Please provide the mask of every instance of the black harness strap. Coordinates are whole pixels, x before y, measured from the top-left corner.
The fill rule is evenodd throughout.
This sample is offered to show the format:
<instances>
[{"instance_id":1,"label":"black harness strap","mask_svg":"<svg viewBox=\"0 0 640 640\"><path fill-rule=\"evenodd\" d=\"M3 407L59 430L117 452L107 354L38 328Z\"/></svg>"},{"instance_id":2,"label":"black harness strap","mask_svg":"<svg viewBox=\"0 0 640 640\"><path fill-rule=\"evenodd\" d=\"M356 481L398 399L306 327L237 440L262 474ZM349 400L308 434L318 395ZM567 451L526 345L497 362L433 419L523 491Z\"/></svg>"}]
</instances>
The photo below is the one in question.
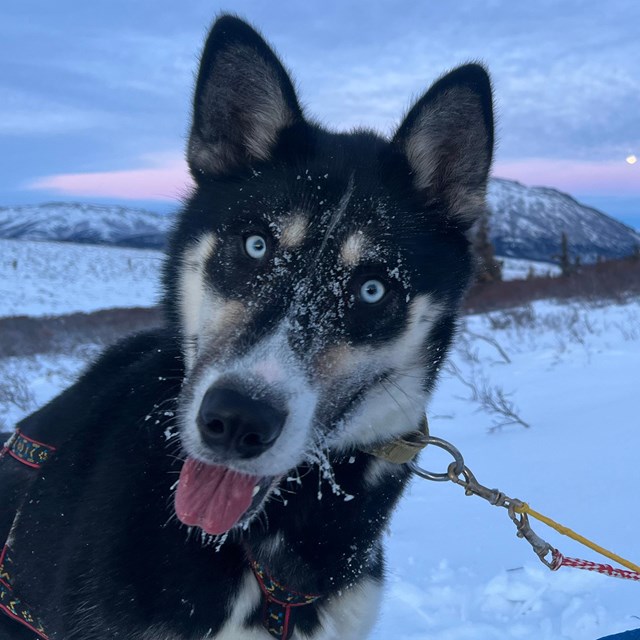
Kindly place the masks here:
<instances>
[{"instance_id":1,"label":"black harness strap","mask_svg":"<svg viewBox=\"0 0 640 640\"><path fill-rule=\"evenodd\" d=\"M280 640L289 640L295 628L295 612L297 608L311 604L322 596L314 594L303 594L292 590L282 585L271 576L263 565L254 559L250 560L251 567L258 582L264 597L263 616L263 625L270 635Z\"/></svg>"},{"instance_id":2,"label":"black harness strap","mask_svg":"<svg viewBox=\"0 0 640 640\"><path fill-rule=\"evenodd\" d=\"M295 628L295 612L299 607L311 604L321 597L315 594L303 594L285 587L271 576L265 566L250 558L250 565L263 594L263 625L270 635L279 640L290 640ZM50 640L41 622L27 604L15 595L10 546L6 543L0 555L0 611L28 628L42 640ZM0 451L0 459L6 456L10 456L22 464L32 469L38 470L54 456L57 447L45 444L24 434L17 428ZM19 511L14 520L14 526L18 519ZM10 532L8 540L12 540Z\"/></svg>"},{"instance_id":3,"label":"black harness strap","mask_svg":"<svg viewBox=\"0 0 640 640\"><path fill-rule=\"evenodd\" d=\"M0 556L0 610L12 619L20 623L25 626L37 635L41 640L49 640L49 636L47 635L41 622L36 616L28 605L15 595L13 591L12 563L9 546L5 545Z\"/></svg>"},{"instance_id":4,"label":"black harness strap","mask_svg":"<svg viewBox=\"0 0 640 640\"><path fill-rule=\"evenodd\" d=\"M0 610L10 618L28 628L42 640L50 640L41 622L34 613L31 607L17 596L14 592L13 565L10 548L7 542L0 555ZM24 434L17 428L0 452L0 458L10 456L22 464L32 469L40 469L55 453L56 447L42 443ZM12 531L17 521L19 514L19 509L15 516ZM11 540L11 532L8 539Z\"/></svg>"},{"instance_id":5,"label":"black harness strap","mask_svg":"<svg viewBox=\"0 0 640 640\"><path fill-rule=\"evenodd\" d=\"M16 429L1 451L0 456L9 455L26 466L36 469L40 469L44 463L48 461L56 451L55 447L42 443L23 434L20 429Z\"/></svg>"}]
</instances>

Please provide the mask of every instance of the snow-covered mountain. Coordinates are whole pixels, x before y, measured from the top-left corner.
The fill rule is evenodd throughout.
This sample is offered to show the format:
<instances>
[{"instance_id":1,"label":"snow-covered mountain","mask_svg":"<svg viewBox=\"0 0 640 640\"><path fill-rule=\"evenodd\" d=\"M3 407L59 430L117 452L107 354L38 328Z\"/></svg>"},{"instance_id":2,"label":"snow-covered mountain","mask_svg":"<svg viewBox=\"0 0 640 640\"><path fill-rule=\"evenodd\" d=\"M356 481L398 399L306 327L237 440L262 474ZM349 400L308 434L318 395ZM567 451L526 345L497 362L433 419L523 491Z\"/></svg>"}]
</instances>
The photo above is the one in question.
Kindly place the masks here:
<instances>
[{"instance_id":1,"label":"snow-covered mountain","mask_svg":"<svg viewBox=\"0 0 640 640\"><path fill-rule=\"evenodd\" d=\"M29 205L6 207L0 207L0 239L52 240L81 243L106 244L143 248L160 248L164 246L167 234L172 220L171 216L163 215L142 209L110 205L100 205L80 203L64 203L55 202L38 205Z\"/></svg>"},{"instance_id":2,"label":"snow-covered mountain","mask_svg":"<svg viewBox=\"0 0 640 640\"><path fill-rule=\"evenodd\" d=\"M606 258L621 257L633 253L635 247L640 246L640 234L629 227L597 210L581 204L568 195L550 188L525 186L517 182L494 178L489 186L490 230L497 254L501 256L550 262L555 260L559 253L562 231L567 233L571 257L579 256L583 262L593 262L599 256ZM173 217L135 208L75 203L48 203L41 205L29 205L0 208L0 238L17 239L66 241L82 243L107 244L143 248L163 248Z\"/></svg>"},{"instance_id":3,"label":"snow-covered mountain","mask_svg":"<svg viewBox=\"0 0 640 640\"><path fill-rule=\"evenodd\" d=\"M623 257L632 254L635 248L640 246L640 234L622 223L593 208L583 205L570 196L554 189L543 187L528 187L513 181L494 178L489 185L490 233L497 255L534 260L555 261L560 251L561 234L566 231L570 256L575 259L578 255L583 262L594 262L598 257L607 258Z\"/></svg>"}]
</instances>

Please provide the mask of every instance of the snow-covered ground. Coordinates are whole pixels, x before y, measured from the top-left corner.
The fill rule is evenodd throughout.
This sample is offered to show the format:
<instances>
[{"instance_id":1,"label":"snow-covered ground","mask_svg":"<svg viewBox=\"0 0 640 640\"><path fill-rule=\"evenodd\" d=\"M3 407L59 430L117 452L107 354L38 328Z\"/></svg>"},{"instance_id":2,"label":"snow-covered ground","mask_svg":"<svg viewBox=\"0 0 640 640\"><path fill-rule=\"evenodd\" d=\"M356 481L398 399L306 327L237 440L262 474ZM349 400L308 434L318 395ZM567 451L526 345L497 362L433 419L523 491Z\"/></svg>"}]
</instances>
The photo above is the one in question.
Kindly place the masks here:
<instances>
[{"instance_id":1,"label":"snow-covered ground","mask_svg":"<svg viewBox=\"0 0 640 640\"><path fill-rule=\"evenodd\" d=\"M639 389L636 367L640 359L640 302L591 308L539 302L525 310L468 317L452 360L429 409L432 432L456 443L480 481L526 500L538 509L636 561L640 558L639 521L634 503L637 478L635 452L640 449L640 424L634 404ZM640 625L640 585L566 569L553 574L539 563L526 543L516 538L506 513L475 498L465 497L459 487L416 480L395 518L389 538L389 579L383 614L374 636L378 640L454 640L506 638L587 640ZM157 298L161 253L153 251L0 239L0 315L51 315L113 307L153 305ZM88 347L71 355L0 359L0 380L13 380L13 402L6 402L0 384L0 424L9 425L68 385L96 350ZM555 272L552 264L505 259L505 278L525 278L531 266L538 273ZM504 417L490 408L503 391L517 414L530 428L517 424L499 427ZM596 559L591 553L539 525L536 530L567 554ZM423 455L423 465L445 470L447 459L433 450Z\"/></svg>"},{"instance_id":2,"label":"snow-covered ground","mask_svg":"<svg viewBox=\"0 0 640 640\"><path fill-rule=\"evenodd\" d=\"M469 317L466 321L468 340L461 340L452 360L458 372L444 377L429 409L432 433L455 443L480 482L499 489L637 563L640 559L639 515L637 494L640 421L638 410L640 347L640 300L626 305L587 309L578 305L560 306L546 302L535 303L530 312ZM389 539L389 589L376 639L421 640L491 640L495 639L590 640L622 630L640 627L640 584L564 568L553 574L540 563L526 542L516 537L507 513L475 497L466 497L461 487L416 479L395 517ZM534 521L534 529L566 555L600 561L607 561ZM517 424L499 427L504 417L486 410L501 388L529 429ZM422 457L422 466L445 470L448 460L427 450ZM494 338L510 359L509 363L494 345L468 333Z\"/></svg>"},{"instance_id":3,"label":"snow-covered ground","mask_svg":"<svg viewBox=\"0 0 640 640\"><path fill-rule=\"evenodd\" d=\"M559 265L547 262L529 260L503 257L498 256L497 258L502 264L502 276L504 280L526 279L531 272L536 276L559 276L561 272Z\"/></svg>"},{"instance_id":4,"label":"snow-covered ground","mask_svg":"<svg viewBox=\"0 0 640 640\"><path fill-rule=\"evenodd\" d=\"M88 345L77 349L74 353L49 355L41 354L25 357L12 357L0 358L0 431L10 431L18 420L44 404L76 380L79 374L100 351L100 347Z\"/></svg>"},{"instance_id":5,"label":"snow-covered ground","mask_svg":"<svg viewBox=\"0 0 640 640\"><path fill-rule=\"evenodd\" d=\"M37 316L58 315L79 311L91 311L115 307L153 306L158 299L160 268L162 255L160 251L62 243L0 239L0 316L25 315Z\"/></svg>"},{"instance_id":6,"label":"snow-covered ground","mask_svg":"<svg viewBox=\"0 0 640 640\"><path fill-rule=\"evenodd\" d=\"M154 250L132 249L109 246L37 241L0 239L0 316L25 315L37 316L65 314L80 311L89 312L106 308L154 305L158 301L162 253ZM504 280L525 279L531 268L536 275L558 275L558 267L550 263L499 257L503 265Z\"/></svg>"},{"instance_id":7,"label":"snow-covered ground","mask_svg":"<svg viewBox=\"0 0 640 640\"><path fill-rule=\"evenodd\" d=\"M637 563L640 559L640 517L637 510L638 456L640 449L640 421L637 410L640 351L640 301L597 308L540 302L523 310L467 317L450 365L429 408L432 433L450 440L459 448L480 482L500 489ZM526 542L517 538L506 512L477 498L465 496L459 486L416 479L396 514L387 540L389 575L383 613L372 637L376 640L592 640L613 632L640 627L640 585L566 568L551 574L537 559ZM7 425L63 388L77 373L90 350L85 354L0 360L0 380L18 379L26 390L22 409L12 406L6 416ZM597 556L534 521L534 529L567 555L601 561ZM515 424L500 426L505 416L490 409L502 392L514 413L530 427ZM422 466L444 471L449 459L434 450L423 453Z\"/></svg>"}]
</instances>

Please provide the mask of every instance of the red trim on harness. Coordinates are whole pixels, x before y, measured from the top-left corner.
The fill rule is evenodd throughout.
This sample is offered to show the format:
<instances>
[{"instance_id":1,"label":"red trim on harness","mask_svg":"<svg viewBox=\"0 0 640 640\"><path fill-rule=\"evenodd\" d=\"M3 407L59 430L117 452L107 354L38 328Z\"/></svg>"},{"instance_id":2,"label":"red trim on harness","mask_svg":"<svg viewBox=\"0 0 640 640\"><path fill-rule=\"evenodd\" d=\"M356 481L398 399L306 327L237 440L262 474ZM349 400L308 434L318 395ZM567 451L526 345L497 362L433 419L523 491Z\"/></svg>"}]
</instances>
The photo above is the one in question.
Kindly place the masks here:
<instances>
[{"instance_id":1,"label":"red trim on harness","mask_svg":"<svg viewBox=\"0 0 640 640\"><path fill-rule=\"evenodd\" d=\"M250 564L263 595L263 625L268 633L279 640L289 640L295 628L295 623L291 618L292 610L296 608L311 604L322 596L315 594L304 594L284 586L272 577L265 566L250 557Z\"/></svg>"},{"instance_id":2,"label":"red trim on harness","mask_svg":"<svg viewBox=\"0 0 640 640\"><path fill-rule=\"evenodd\" d=\"M56 452L56 447L46 444L25 435L18 427L4 446L0 454L0 458L7 454L22 464L31 468L38 469Z\"/></svg>"},{"instance_id":3,"label":"red trim on harness","mask_svg":"<svg viewBox=\"0 0 640 640\"><path fill-rule=\"evenodd\" d=\"M42 640L51 640L42 627L42 625L33 614L30 607L14 594L11 577L7 566L10 562L8 545L5 545L0 556L0 601L0 611L13 620L20 623L34 633Z\"/></svg>"},{"instance_id":4,"label":"red trim on harness","mask_svg":"<svg viewBox=\"0 0 640 640\"><path fill-rule=\"evenodd\" d=\"M55 446L45 443L39 441L33 438L26 435L20 428L16 428L15 433L19 434L23 438L34 444L44 447L54 452L58 449Z\"/></svg>"},{"instance_id":5,"label":"red trim on harness","mask_svg":"<svg viewBox=\"0 0 640 640\"><path fill-rule=\"evenodd\" d=\"M25 460L8 448L6 448L6 453L12 457L19 462L31 468L39 469L41 465Z\"/></svg>"},{"instance_id":6,"label":"red trim on harness","mask_svg":"<svg viewBox=\"0 0 640 640\"><path fill-rule=\"evenodd\" d=\"M9 611L6 606L0 603L0 610L11 619L15 621L20 623L31 631L36 634L37 637L43 640L50 640L49 636L48 636L43 632L39 631L30 624L18 616Z\"/></svg>"},{"instance_id":7,"label":"red trim on harness","mask_svg":"<svg viewBox=\"0 0 640 640\"><path fill-rule=\"evenodd\" d=\"M4 614L10 619L21 624L32 632L39 640L50 640L44 629L42 624L29 605L19 598L14 591L12 572L12 563L9 546L5 544L0 554L0 612ZM8 454L18 462L30 468L38 470L56 453L56 447L48 445L26 435L18 427L0 451L0 459Z\"/></svg>"}]
</instances>

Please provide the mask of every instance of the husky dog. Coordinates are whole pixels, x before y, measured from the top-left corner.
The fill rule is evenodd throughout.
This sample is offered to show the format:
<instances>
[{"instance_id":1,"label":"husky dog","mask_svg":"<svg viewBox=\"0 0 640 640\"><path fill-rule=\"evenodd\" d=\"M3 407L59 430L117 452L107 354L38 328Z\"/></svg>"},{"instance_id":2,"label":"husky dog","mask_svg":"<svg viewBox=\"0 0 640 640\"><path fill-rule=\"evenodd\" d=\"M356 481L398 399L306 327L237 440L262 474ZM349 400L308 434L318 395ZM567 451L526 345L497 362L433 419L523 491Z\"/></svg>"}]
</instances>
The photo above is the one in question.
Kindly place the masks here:
<instances>
[{"instance_id":1,"label":"husky dog","mask_svg":"<svg viewBox=\"0 0 640 640\"><path fill-rule=\"evenodd\" d=\"M166 322L162 328L133 337L107 351L74 386L20 424L1 461L4 514L0 529L9 539L0 563L1 638L76 640L255 640L271 638L318 640L366 639L376 619L384 574L383 532L410 476L409 466L378 458L372 451L417 429L453 335L460 302L470 280L473 264L467 233L483 210L494 139L490 82L483 68L471 63L445 75L412 107L390 140L366 129L334 134L304 115L288 72L259 34L240 19L224 15L215 22L204 48L195 93L187 159L195 184L173 231L164 270Z\"/></svg>"}]
</instances>

